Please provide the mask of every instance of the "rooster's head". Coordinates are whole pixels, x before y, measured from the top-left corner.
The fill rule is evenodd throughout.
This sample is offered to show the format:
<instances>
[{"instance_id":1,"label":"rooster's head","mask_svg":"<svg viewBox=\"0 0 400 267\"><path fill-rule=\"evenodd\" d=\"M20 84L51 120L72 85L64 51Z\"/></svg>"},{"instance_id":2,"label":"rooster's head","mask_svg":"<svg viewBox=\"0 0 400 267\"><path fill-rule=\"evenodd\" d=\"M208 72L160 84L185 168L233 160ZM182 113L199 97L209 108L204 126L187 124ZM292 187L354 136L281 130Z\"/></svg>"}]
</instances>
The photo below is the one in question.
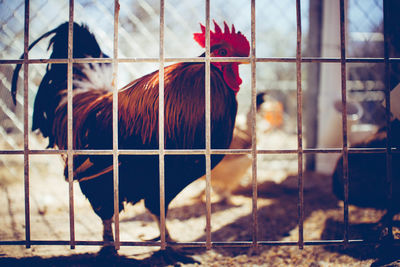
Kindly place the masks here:
<instances>
[{"instance_id":1,"label":"rooster's head","mask_svg":"<svg viewBox=\"0 0 400 267\"><path fill-rule=\"evenodd\" d=\"M249 57L250 47L249 42L241 32L236 32L233 24L231 28L224 21L224 31L222 31L219 25L214 21L215 32L210 30L210 57ZM225 81L231 89L237 93L242 82L241 77L240 79L238 68L239 62L212 62L212 64L221 70ZM194 38L197 43L204 48L205 46L205 25L200 24L202 33L194 33Z\"/></svg>"}]
</instances>

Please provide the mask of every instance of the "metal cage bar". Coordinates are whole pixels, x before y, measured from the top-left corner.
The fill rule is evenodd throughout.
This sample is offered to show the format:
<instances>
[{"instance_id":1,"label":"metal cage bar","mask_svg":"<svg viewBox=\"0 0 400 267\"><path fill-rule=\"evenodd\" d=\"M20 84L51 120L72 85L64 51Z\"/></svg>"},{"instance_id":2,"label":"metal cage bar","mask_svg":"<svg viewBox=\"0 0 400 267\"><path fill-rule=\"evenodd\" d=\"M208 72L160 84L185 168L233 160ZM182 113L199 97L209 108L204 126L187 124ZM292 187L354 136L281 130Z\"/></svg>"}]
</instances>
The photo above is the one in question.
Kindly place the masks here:
<instances>
[{"instance_id":1,"label":"metal cage bar","mask_svg":"<svg viewBox=\"0 0 400 267\"><path fill-rule=\"evenodd\" d=\"M29 43L29 0L25 0L24 26L24 52L23 56L24 78L24 100L23 104L24 114L24 148L23 152L24 158L24 187L25 209L25 229L26 247L30 249L30 243L31 239L30 232L30 209L29 186L30 182L29 173L29 121L28 108L29 104L28 91L28 83L29 63L27 62L29 50L28 51Z\"/></svg>"},{"instance_id":2,"label":"metal cage bar","mask_svg":"<svg viewBox=\"0 0 400 267\"><path fill-rule=\"evenodd\" d=\"M194 155L205 154L205 150L199 149L164 149L164 155L175 155L179 154L186 155ZM369 154L373 153L378 154L386 153L387 148L348 148L348 153L352 154L359 153ZM209 153L214 154L252 154L252 149L211 149ZM126 149L117 151L118 155L158 155L159 151L157 150L131 150ZM316 148L314 149L303 149L303 154L330 153L340 154L344 150L341 148ZM297 149L258 149L256 154L297 154ZM111 150L74 150L74 155L112 155L113 151ZM29 154L38 155L43 154L47 155L66 154L66 150L29 150ZM0 155L24 155L24 150L0 150ZM400 149L393 148L389 148L392 154L396 154L400 153Z\"/></svg>"},{"instance_id":3,"label":"metal cage bar","mask_svg":"<svg viewBox=\"0 0 400 267\"><path fill-rule=\"evenodd\" d=\"M218 242L213 241L211 245L212 248L225 247L252 247L254 246L252 241L240 241ZM326 245L339 246L344 244L344 240L310 240L308 241L304 241L304 246ZM272 246L298 246L298 241L258 241L256 245L265 247ZM121 241L120 246L138 246L159 247L161 242L152 241ZM176 247L206 248L206 242L169 242L167 246ZM30 245L69 245L71 241L67 240L31 240ZM74 245L97 246L104 245L105 241L87 241L77 240ZM376 244L375 241L355 239L349 239L347 244L356 245L367 245ZM25 239L20 241L0 241L0 245L26 245ZM392 241L394 245L400 245L400 240L398 239Z\"/></svg>"},{"instance_id":4,"label":"metal cage bar","mask_svg":"<svg viewBox=\"0 0 400 267\"><path fill-rule=\"evenodd\" d=\"M394 215L392 199L393 189L392 159L392 148L391 150L392 142L391 117L391 102L390 98L391 90L391 84L390 80L391 72L391 68L389 60L390 54L390 43L388 29L389 25L388 20L389 13L388 6L388 0L383 0L384 24L384 57L385 79L385 86L386 120L387 133L386 140L386 171L387 193L387 212L390 216ZM388 222L388 233L390 237L393 237L393 221L391 218Z\"/></svg>"},{"instance_id":5,"label":"metal cage bar","mask_svg":"<svg viewBox=\"0 0 400 267\"><path fill-rule=\"evenodd\" d=\"M251 51L250 55L251 61L250 60L251 66L251 114L252 126L251 130L252 136L251 156L252 160L252 221L253 219L252 241L253 247L257 249L259 237L258 236L258 213L257 215L258 206L257 202L258 196L257 168L257 146L256 123L257 102L256 73L256 24L255 19L256 13L255 4L255 0L251 0Z\"/></svg>"},{"instance_id":6,"label":"metal cage bar","mask_svg":"<svg viewBox=\"0 0 400 267\"><path fill-rule=\"evenodd\" d=\"M343 59L339 58L315 57L303 57L299 60L303 63L341 63ZM292 63L296 63L298 59L295 57L256 57L254 62L262 62L266 63L271 62ZM115 60L119 63L138 63L142 62L147 63L159 63L159 58L119 58ZM110 58L73 58L72 63L112 63L114 59ZM385 63L385 58L348 58L344 59L346 63ZM29 59L25 62L29 64L45 64L49 63L60 64L67 64L69 59ZM204 58L197 57L193 58L188 57L183 58L175 57L164 58L164 62L173 62L177 63L192 62L204 62ZM210 57L210 62L238 62L236 61L251 63L251 58L229 57L222 58L218 57ZM21 59L0 59L0 64L23 64L25 60ZM386 60L390 63L400 63L400 58L389 58Z\"/></svg>"},{"instance_id":7,"label":"metal cage bar","mask_svg":"<svg viewBox=\"0 0 400 267\"><path fill-rule=\"evenodd\" d=\"M349 235L349 208L348 193L349 189L348 164L348 155L347 120L347 92L346 83L347 79L346 74L346 27L345 1L344 0L340 0L340 39L341 61L341 86L342 108L342 127L343 145L342 149L343 165L344 192L344 206L343 210L344 214L344 243L348 245Z\"/></svg>"},{"instance_id":8,"label":"metal cage bar","mask_svg":"<svg viewBox=\"0 0 400 267\"><path fill-rule=\"evenodd\" d=\"M74 0L70 0L69 5L69 11L68 34L68 52L67 75L67 139L67 150L68 172L69 194L69 208L70 230L70 245L71 249L75 249L75 228L74 203L73 180L73 148L73 99L73 60L72 62L73 54L73 33L74 11Z\"/></svg>"},{"instance_id":9,"label":"metal cage bar","mask_svg":"<svg viewBox=\"0 0 400 267\"><path fill-rule=\"evenodd\" d=\"M164 64L165 66L164 59L165 55L164 54L165 51L164 46L164 36L165 10L165 5L164 0L160 0L160 35L159 58L159 174L160 206L160 233L161 249L166 249L166 225L165 196L165 159L164 128Z\"/></svg>"},{"instance_id":10,"label":"metal cage bar","mask_svg":"<svg viewBox=\"0 0 400 267\"><path fill-rule=\"evenodd\" d=\"M113 121L112 125L113 129L113 180L114 202L114 239L115 249L119 250L120 246L119 216L119 171L118 148L118 86L117 88L118 80L118 64L117 60L118 56L118 36L119 14L120 5L119 4L119 0L114 0L114 32L113 55L112 61L113 67L113 98L112 111Z\"/></svg>"},{"instance_id":11,"label":"metal cage bar","mask_svg":"<svg viewBox=\"0 0 400 267\"><path fill-rule=\"evenodd\" d=\"M206 179L206 244L206 248L210 250L212 246L211 241L211 197L210 193L211 189L211 127L210 123L211 119L211 109L210 104L211 100L210 93L210 67L211 69L210 53L210 0L205 0L205 25L206 29L205 40L205 121L206 125L205 130L205 145Z\"/></svg>"},{"instance_id":12,"label":"metal cage bar","mask_svg":"<svg viewBox=\"0 0 400 267\"><path fill-rule=\"evenodd\" d=\"M298 244L300 249L302 249L304 245L304 205L304 199L303 176L303 154L302 131L302 90L301 79L302 75L301 66L301 58L302 54L301 50L302 46L302 36L301 13L301 5L300 0L296 0L297 41L296 54L296 70L297 92L297 141L298 145L297 149L298 165L298 223L299 227L298 234Z\"/></svg>"}]
</instances>

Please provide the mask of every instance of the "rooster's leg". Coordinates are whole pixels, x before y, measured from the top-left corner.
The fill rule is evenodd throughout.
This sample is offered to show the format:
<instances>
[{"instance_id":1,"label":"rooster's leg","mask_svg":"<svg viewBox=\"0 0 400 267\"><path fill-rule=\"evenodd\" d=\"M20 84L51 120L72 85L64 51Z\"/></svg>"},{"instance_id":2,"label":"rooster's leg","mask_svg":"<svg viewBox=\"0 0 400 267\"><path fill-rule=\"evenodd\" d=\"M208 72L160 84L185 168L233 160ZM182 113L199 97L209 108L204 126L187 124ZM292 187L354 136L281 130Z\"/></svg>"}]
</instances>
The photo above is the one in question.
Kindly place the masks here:
<instances>
[{"instance_id":1,"label":"rooster's leg","mask_svg":"<svg viewBox=\"0 0 400 267\"><path fill-rule=\"evenodd\" d=\"M110 219L104 219L102 220L103 224L103 241L106 242L100 251L101 254L113 255L117 254L117 252L112 242L114 242L113 234L112 229L112 218ZM108 245L107 243L108 241Z\"/></svg>"},{"instance_id":2,"label":"rooster's leg","mask_svg":"<svg viewBox=\"0 0 400 267\"><path fill-rule=\"evenodd\" d=\"M107 219L102 221L103 223L103 240L106 242L112 242L114 241L113 237L112 226L112 219Z\"/></svg>"},{"instance_id":3,"label":"rooster's leg","mask_svg":"<svg viewBox=\"0 0 400 267\"><path fill-rule=\"evenodd\" d=\"M192 254L187 251L181 249L181 248L172 247L168 247L164 250L160 250L153 255L159 255L165 261L166 265L177 265L176 263L180 262L181 263L195 263L199 264L199 262L198 262L188 255L188 254ZM160 216L155 214L152 214L153 219L157 222L158 227L160 231L160 236L148 241L157 241L161 239L161 231ZM165 236L166 242L174 242L174 240L172 239L166 226L165 227Z\"/></svg>"}]
</instances>

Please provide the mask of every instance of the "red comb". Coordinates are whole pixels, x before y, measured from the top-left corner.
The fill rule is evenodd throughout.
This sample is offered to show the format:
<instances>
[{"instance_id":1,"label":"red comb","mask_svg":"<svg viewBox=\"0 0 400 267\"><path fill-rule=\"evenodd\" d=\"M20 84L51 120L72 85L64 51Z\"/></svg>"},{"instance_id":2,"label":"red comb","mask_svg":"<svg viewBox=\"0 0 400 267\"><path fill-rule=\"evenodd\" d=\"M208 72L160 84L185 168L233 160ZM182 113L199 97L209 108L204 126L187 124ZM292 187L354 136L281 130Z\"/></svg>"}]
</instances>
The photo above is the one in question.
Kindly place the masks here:
<instances>
[{"instance_id":1,"label":"red comb","mask_svg":"<svg viewBox=\"0 0 400 267\"><path fill-rule=\"evenodd\" d=\"M224 24L224 33L218 24L213 20L215 30L214 32L210 30L210 45L211 47L216 44L223 42L229 43L238 53L241 56L247 57L249 55L250 47L249 43L245 36L238 31L237 33L233 24L231 30L225 21ZM200 24L202 33L194 33L194 39L201 47L205 48L205 26Z\"/></svg>"}]
</instances>

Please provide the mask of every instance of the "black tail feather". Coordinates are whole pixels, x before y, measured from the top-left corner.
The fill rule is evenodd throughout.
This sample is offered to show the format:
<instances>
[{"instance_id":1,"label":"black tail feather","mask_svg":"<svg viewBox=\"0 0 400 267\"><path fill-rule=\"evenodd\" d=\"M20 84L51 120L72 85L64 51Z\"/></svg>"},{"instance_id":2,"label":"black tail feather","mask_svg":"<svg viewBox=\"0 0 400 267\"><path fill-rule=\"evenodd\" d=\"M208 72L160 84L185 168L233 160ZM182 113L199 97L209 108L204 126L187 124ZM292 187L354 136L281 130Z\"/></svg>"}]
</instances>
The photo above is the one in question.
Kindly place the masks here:
<instances>
[{"instance_id":1,"label":"black tail feather","mask_svg":"<svg viewBox=\"0 0 400 267\"><path fill-rule=\"evenodd\" d=\"M17 65L13 73L12 82L12 89L11 87L12 98L15 106L16 104L16 97L17 89L18 77L22 64L17 64ZM28 47L28 51L30 51L38 42L52 34L56 32L58 28L56 28L52 30L45 33L36 40ZM24 59L24 55L23 53L20 57L20 59Z\"/></svg>"},{"instance_id":2,"label":"black tail feather","mask_svg":"<svg viewBox=\"0 0 400 267\"><path fill-rule=\"evenodd\" d=\"M41 82L36 95L34 106L34 110L32 122L32 130L40 129L44 137L49 137L49 147L54 146L54 138L51 134L54 120L55 111L62 98L59 93L67 88L67 64L61 64L56 63L52 64L48 64L46 73ZM74 22L73 27L73 58L82 58L89 57L94 58L109 57L103 54L94 36L85 25L80 25ZM69 23L65 22L54 29L45 33L36 40L29 46L29 50L43 39L53 34L49 42L48 48L51 52L50 59L63 59L68 58L68 45ZM17 85L19 72L21 68L22 64L18 64L15 69L13 75L11 92L14 104L16 104ZM83 64L73 63L73 73L74 79L85 79L85 74L82 72ZM20 57L23 59L24 55Z\"/></svg>"}]
</instances>

